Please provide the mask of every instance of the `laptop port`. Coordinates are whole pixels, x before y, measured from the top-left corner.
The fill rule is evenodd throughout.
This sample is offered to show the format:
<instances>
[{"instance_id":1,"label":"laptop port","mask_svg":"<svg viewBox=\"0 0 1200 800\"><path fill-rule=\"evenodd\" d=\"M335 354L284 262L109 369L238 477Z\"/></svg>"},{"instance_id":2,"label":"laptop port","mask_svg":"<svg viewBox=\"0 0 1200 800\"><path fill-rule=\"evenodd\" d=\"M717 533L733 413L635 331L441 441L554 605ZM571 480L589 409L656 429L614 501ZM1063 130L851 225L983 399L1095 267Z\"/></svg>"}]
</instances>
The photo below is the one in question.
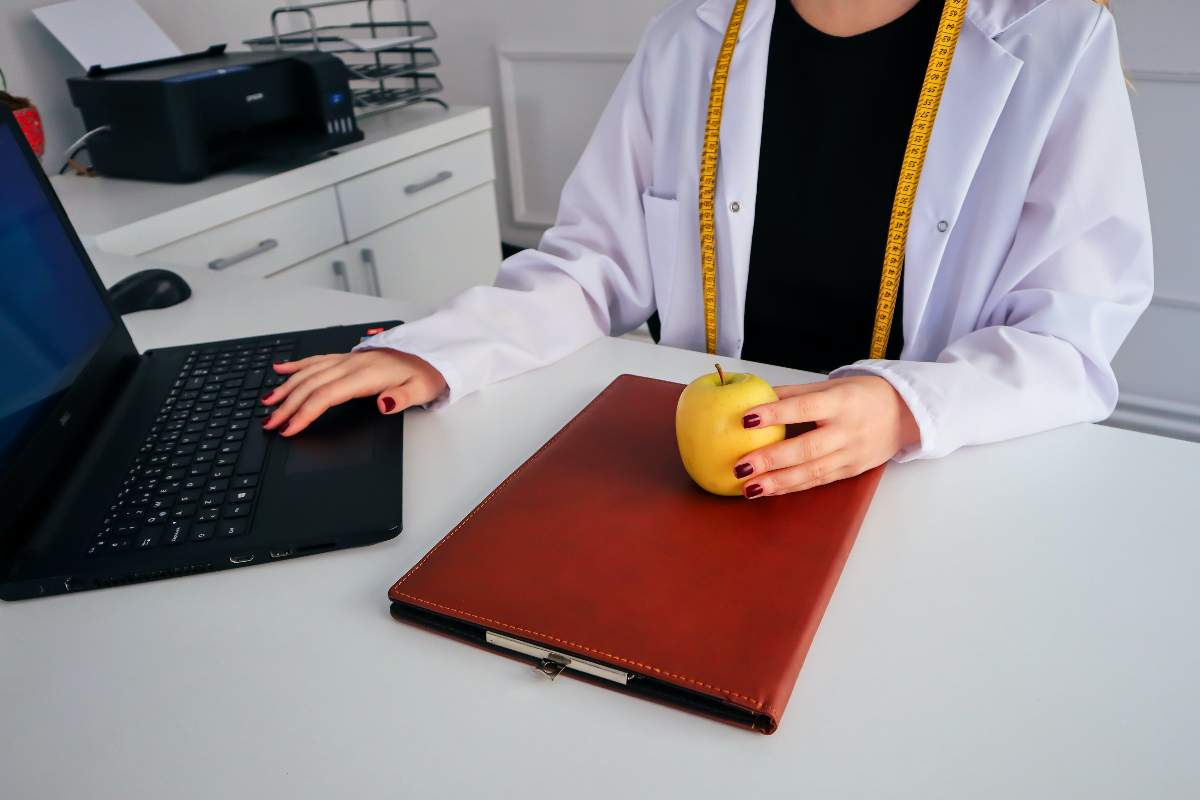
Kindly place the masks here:
<instances>
[{"instance_id":1,"label":"laptop port","mask_svg":"<svg viewBox=\"0 0 1200 800\"><path fill-rule=\"evenodd\" d=\"M285 549L271 550L270 553L270 557L274 559L283 558L292 555L293 550L292 552L291 548L283 548Z\"/></svg>"},{"instance_id":2,"label":"laptop port","mask_svg":"<svg viewBox=\"0 0 1200 800\"><path fill-rule=\"evenodd\" d=\"M229 557L230 563L237 565L243 565L252 562L255 558L255 554L246 554L244 555L234 555Z\"/></svg>"}]
</instances>

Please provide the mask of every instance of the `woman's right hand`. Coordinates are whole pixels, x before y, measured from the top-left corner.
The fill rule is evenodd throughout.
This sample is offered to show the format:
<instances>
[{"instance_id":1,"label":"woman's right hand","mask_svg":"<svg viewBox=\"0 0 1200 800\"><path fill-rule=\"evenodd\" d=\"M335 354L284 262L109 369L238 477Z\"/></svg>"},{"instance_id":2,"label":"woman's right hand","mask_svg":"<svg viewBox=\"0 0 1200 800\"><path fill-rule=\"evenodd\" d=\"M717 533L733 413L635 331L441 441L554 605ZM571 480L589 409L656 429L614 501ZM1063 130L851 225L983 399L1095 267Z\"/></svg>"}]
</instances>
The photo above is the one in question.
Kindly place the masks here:
<instances>
[{"instance_id":1,"label":"woman's right hand","mask_svg":"<svg viewBox=\"0 0 1200 800\"><path fill-rule=\"evenodd\" d=\"M415 356L388 349L379 349L341 354L320 355L272 365L277 374L290 376L286 381L263 397L264 406L277 406L262 426L267 430L279 430L283 436L292 436L302 431L330 407L355 399L375 395L378 409L382 414L396 414L409 407L431 402L446 390L447 384L441 373L425 361Z\"/></svg>"}]
</instances>

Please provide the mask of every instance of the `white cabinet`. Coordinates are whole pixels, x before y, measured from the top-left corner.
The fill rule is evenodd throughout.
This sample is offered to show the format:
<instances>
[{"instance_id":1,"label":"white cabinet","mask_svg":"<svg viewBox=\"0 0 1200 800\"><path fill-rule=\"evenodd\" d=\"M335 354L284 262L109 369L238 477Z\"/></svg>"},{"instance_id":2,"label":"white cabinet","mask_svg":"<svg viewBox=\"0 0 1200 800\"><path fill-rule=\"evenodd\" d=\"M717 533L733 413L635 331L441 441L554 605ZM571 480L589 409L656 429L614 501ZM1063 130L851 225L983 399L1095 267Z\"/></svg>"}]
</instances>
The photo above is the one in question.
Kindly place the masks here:
<instances>
[{"instance_id":1,"label":"white cabinet","mask_svg":"<svg viewBox=\"0 0 1200 800\"><path fill-rule=\"evenodd\" d=\"M207 268L227 274L231 278L262 277L341 244L345 241L335 189L331 187L273 206L149 252L145 255L158 263Z\"/></svg>"},{"instance_id":2,"label":"white cabinet","mask_svg":"<svg viewBox=\"0 0 1200 800\"><path fill-rule=\"evenodd\" d=\"M490 135L478 134L440 147L338 184L336 188L348 240L352 241L396 221L494 180Z\"/></svg>"},{"instance_id":3,"label":"white cabinet","mask_svg":"<svg viewBox=\"0 0 1200 800\"><path fill-rule=\"evenodd\" d=\"M500 262L499 233L494 214L487 213L494 207L493 185L488 183L406 218L361 239L353 246L369 274L373 261L382 296L433 306L439 305L469 286L493 283Z\"/></svg>"},{"instance_id":4,"label":"white cabinet","mask_svg":"<svg viewBox=\"0 0 1200 800\"><path fill-rule=\"evenodd\" d=\"M300 285L370 294L368 284L360 270L353 269L349 261L351 257L351 247L343 245L268 276L267 280L276 284Z\"/></svg>"},{"instance_id":5,"label":"white cabinet","mask_svg":"<svg viewBox=\"0 0 1200 800\"><path fill-rule=\"evenodd\" d=\"M222 281L266 280L401 298L420 308L433 308L464 288L493 281L501 259L495 196L490 113L486 108L411 107L366 117L359 122L367 138L328 157L290 168L265 164L219 174L198 183L178 185L61 175L52 180L76 228L95 249L120 255L144 257L153 263L205 269Z\"/></svg>"},{"instance_id":6,"label":"white cabinet","mask_svg":"<svg viewBox=\"0 0 1200 800\"><path fill-rule=\"evenodd\" d=\"M495 220L493 186L487 183L393 223L375 232L268 276L268 280L282 284L295 284L375 295L407 301L425 308L436 307L467 287L493 282L500 261L498 225Z\"/></svg>"}]
</instances>

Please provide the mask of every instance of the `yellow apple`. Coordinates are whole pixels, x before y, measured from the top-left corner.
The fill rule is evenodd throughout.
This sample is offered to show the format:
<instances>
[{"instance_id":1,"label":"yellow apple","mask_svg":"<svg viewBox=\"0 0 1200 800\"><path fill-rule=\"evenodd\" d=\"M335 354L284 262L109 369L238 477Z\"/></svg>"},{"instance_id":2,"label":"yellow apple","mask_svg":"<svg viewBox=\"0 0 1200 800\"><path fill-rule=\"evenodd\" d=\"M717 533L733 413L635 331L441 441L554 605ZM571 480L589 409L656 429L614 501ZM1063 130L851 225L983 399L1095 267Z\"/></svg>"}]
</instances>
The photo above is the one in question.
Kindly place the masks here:
<instances>
[{"instance_id":1,"label":"yellow apple","mask_svg":"<svg viewBox=\"0 0 1200 800\"><path fill-rule=\"evenodd\" d=\"M743 425L742 418L750 408L778 400L776 392L766 381L752 374L726 373L717 364L715 372L698 377L683 390L676 408L676 431L679 450L686 471L700 487L714 494L730 496L742 494L743 479L735 478L734 468L741 457L752 451L784 439L786 429L780 425L746 429Z\"/></svg>"}]
</instances>

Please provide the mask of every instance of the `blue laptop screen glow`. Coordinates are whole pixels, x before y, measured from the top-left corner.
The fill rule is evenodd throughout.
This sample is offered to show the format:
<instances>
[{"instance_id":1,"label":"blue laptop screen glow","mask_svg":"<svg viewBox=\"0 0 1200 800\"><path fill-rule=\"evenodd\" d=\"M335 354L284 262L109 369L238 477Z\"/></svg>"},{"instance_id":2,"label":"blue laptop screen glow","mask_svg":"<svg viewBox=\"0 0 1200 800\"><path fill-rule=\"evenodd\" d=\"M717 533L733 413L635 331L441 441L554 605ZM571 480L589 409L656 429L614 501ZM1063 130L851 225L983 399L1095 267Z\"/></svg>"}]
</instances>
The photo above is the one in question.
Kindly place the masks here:
<instances>
[{"instance_id":1,"label":"blue laptop screen glow","mask_svg":"<svg viewBox=\"0 0 1200 800\"><path fill-rule=\"evenodd\" d=\"M21 436L52 408L102 342L113 324L96 288L19 146L11 127L0 124L0 468L6 467Z\"/></svg>"}]
</instances>

